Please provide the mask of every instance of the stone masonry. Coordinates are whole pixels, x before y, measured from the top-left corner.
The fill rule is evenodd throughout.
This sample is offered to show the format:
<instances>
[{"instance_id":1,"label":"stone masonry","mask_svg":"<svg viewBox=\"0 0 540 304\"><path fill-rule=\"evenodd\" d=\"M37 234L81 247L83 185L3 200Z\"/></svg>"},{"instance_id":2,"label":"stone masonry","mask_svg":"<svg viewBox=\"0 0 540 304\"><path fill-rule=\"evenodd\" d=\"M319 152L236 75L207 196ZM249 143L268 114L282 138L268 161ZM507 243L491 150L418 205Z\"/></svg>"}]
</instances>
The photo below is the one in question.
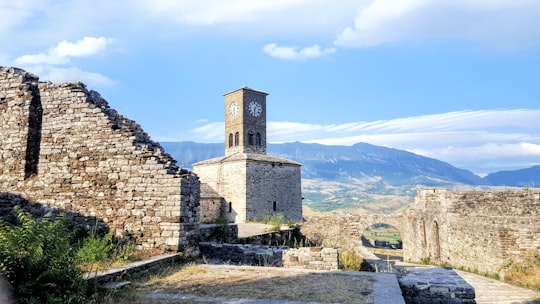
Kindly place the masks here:
<instances>
[{"instance_id":1,"label":"stone masonry","mask_svg":"<svg viewBox=\"0 0 540 304\"><path fill-rule=\"evenodd\" d=\"M449 191L442 189L419 189L415 203L405 210L403 214L383 215L368 214L358 215L343 213L311 218L302 225L301 231L309 240L318 244L327 244L341 248L359 248L363 230L374 224L381 223L388 224L398 229L402 237L404 260L414 262L426 262L445 265L482 273L504 275L504 267L509 263L526 264L531 258L540 254L540 189L509 189L502 191Z\"/></svg>"},{"instance_id":2,"label":"stone masonry","mask_svg":"<svg viewBox=\"0 0 540 304\"><path fill-rule=\"evenodd\" d=\"M200 242L200 249L201 253L205 258L214 259L218 259L229 263L259 266L277 266L321 270L339 270L339 263L338 250L334 248L312 247L291 248L286 246L271 246L244 244L228 244L209 242Z\"/></svg>"},{"instance_id":3,"label":"stone masonry","mask_svg":"<svg viewBox=\"0 0 540 304\"><path fill-rule=\"evenodd\" d=\"M530 258L540 254L540 189L511 189L503 191L449 191L442 189L423 189L418 191L415 204L404 212L405 231L410 242L403 244L404 256L411 261L425 260L482 273L504 275L504 266L510 262L525 265Z\"/></svg>"},{"instance_id":4,"label":"stone masonry","mask_svg":"<svg viewBox=\"0 0 540 304\"><path fill-rule=\"evenodd\" d=\"M175 161L134 122L119 115L97 92L89 91L83 83L61 83L39 82L38 77L17 68L0 67L0 214L5 216L15 205L25 203L35 206L40 206L42 211L55 210L70 213L74 220L83 221L89 228L102 223L115 235L132 237L140 248L159 248L167 250L178 250L194 244L199 223L199 182L196 175L175 165Z\"/></svg>"},{"instance_id":5,"label":"stone masonry","mask_svg":"<svg viewBox=\"0 0 540 304\"><path fill-rule=\"evenodd\" d=\"M204 192L201 203L204 207L201 218L208 222L214 222L218 215L231 222L242 223L248 221L256 221L274 213L281 213L287 218L296 221L302 221L300 164L283 158L266 155L246 153L237 153L224 157L215 158L197 163L193 165L195 172L200 176L202 183L201 189L214 189ZM214 191L220 193L219 197L212 195Z\"/></svg>"}]
</instances>

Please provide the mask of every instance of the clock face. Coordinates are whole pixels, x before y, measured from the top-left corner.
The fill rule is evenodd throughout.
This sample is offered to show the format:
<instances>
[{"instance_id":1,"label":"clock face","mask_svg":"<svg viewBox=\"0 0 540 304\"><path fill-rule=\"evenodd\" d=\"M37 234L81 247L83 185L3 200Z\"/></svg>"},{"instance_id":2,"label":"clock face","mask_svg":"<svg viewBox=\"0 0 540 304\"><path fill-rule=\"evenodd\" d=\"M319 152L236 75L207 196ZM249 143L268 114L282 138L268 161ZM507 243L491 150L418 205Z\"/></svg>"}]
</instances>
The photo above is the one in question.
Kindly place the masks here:
<instances>
[{"instance_id":1,"label":"clock face","mask_svg":"<svg viewBox=\"0 0 540 304\"><path fill-rule=\"evenodd\" d=\"M256 101L251 101L248 106L249 113L253 116L258 117L262 112L262 106Z\"/></svg>"},{"instance_id":2,"label":"clock face","mask_svg":"<svg viewBox=\"0 0 540 304\"><path fill-rule=\"evenodd\" d=\"M237 103L238 102L232 102L229 106L229 115L232 117L236 117L238 113L239 107Z\"/></svg>"}]
</instances>

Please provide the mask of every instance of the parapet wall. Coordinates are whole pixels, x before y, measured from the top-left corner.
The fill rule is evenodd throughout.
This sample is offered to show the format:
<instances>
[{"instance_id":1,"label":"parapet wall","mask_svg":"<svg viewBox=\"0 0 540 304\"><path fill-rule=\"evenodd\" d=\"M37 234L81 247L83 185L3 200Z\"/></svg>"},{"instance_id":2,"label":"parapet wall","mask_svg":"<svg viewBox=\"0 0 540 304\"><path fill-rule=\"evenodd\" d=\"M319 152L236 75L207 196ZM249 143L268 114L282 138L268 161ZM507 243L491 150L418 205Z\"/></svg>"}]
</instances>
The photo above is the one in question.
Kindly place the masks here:
<instances>
[{"instance_id":1,"label":"parapet wall","mask_svg":"<svg viewBox=\"0 0 540 304\"><path fill-rule=\"evenodd\" d=\"M102 221L113 234L133 237L140 247L176 250L195 242L199 219L199 200L200 192L198 177L189 171L176 166L175 161L134 122L120 115L96 92L87 90L83 83L54 84L47 82L38 82L38 77L19 69L0 67L0 212L4 213L16 204L14 197L51 208L67 211L87 220L89 227Z\"/></svg>"}]
</instances>

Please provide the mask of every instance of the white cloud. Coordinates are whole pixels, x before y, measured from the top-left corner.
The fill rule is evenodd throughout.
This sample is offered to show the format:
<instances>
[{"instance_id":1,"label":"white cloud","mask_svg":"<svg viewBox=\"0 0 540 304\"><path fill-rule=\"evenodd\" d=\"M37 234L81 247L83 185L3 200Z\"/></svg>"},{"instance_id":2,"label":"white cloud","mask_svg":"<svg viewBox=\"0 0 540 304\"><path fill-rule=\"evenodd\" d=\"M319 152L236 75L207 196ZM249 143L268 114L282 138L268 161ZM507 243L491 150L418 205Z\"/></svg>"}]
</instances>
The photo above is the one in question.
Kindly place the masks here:
<instances>
[{"instance_id":1,"label":"white cloud","mask_svg":"<svg viewBox=\"0 0 540 304\"><path fill-rule=\"evenodd\" d=\"M216 141L222 141L224 137L224 123L222 122L212 122L214 123L209 123L203 126L196 128L191 131L191 133L196 134L197 138L205 140Z\"/></svg>"},{"instance_id":2,"label":"white cloud","mask_svg":"<svg viewBox=\"0 0 540 304\"><path fill-rule=\"evenodd\" d=\"M50 48L46 53L28 54L17 57L14 61L15 65L22 67L31 72L40 75L40 79L55 82L68 82L79 81L83 82L90 87L110 86L116 82L101 74L82 70L72 65L71 58L86 57L100 54L106 51L107 47L113 42L113 39L102 37L85 37L75 42L70 42L63 40L54 47Z\"/></svg>"},{"instance_id":3,"label":"white cloud","mask_svg":"<svg viewBox=\"0 0 540 304\"><path fill-rule=\"evenodd\" d=\"M274 43L265 45L263 49L268 55L282 59L291 60L303 60L321 57L333 54L336 50L335 48L331 48L321 49L320 45L315 45L301 49L297 47L279 46Z\"/></svg>"},{"instance_id":4,"label":"white cloud","mask_svg":"<svg viewBox=\"0 0 540 304\"><path fill-rule=\"evenodd\" d=\"M33 16L35 12L46 8L47 4L47 1L31 0L20 0L16 1L2 0L0 3L0 37L2 32L8 32L20 25L24 24L25 21Z\"/></svg>"},{"instance_id":5,"label":"white cloud","mask_svg":"<svg viewBox=\"0 0 540 304\"><path fill-rule=\"evenodd\" d=\"M146 11L150 12L156 17L160 19L164 18L182 23L186 23L198 25L211 25L223 23L252 21L258 19L263 15L278 12L282 12L293 7L304 5L309 5L310 0L284 0L262 1L240 0L231 0L227 1L215 0L197 1L199 0L185 0L181 1L171 0L156 0L152 1L139 2L144 7Z\"/></svg>"},{"instance_id":6,"label":"white cloud","mask_svg":"<svg viewBox=\"0 0 540 304\"><path fill-rule=\"evenodd\" d=\"M335 46L348 47L370 47L386 43L421 40L444 39L467 41L473 41L481 44L503 48L513 48L525 45L538 43L540 36L540 30L536 25L540 15L540 2L532 0L515 1L497 0L457 0L453 1L413 0L394 1L390 0L374 0L371 4L359 12L354 22L354 27L347 27L339 34L334 42Z\"/></svg>"},{"instance_id":7,"label":"white cloud","mask_svg":"<svg viewBox=\"0 0 540 304\"><path fill-rule=\"evenodd\" d=\"M14 60L16 64L26 65L37 64L60 65L69 63L69 58L74 57L86 57L98 54L104 52L109 44L113 43L113 39L102 37L84 37L84 38L74 43L62 41L55 47L49 49L47 53L29 54L20 56Z\"/></svg>"},{"instance_id":8,"label":"white cloud","mask_svg":"<svg viewBox=\"0 0 540 304\"><path fill-rule=\"evenodd\" d=\"M85 83L89 87L96 87L109 86L114 85L117 81L112 80L105 76L98 73L87 72L75 67L68 68L52 68L49 70L45 70L40 77L44 80L48 80L56 83L63 82L74 82L79 81Z\"/></svg>"}]
</instances>

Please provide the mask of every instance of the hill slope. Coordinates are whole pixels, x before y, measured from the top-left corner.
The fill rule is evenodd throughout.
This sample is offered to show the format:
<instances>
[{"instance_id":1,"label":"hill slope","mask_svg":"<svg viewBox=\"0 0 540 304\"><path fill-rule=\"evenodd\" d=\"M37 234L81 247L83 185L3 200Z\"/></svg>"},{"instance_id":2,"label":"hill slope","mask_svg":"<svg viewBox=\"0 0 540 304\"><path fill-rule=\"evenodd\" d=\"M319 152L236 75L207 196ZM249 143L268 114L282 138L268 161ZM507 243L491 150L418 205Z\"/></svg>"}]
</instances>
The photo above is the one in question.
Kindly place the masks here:
<instances>
[{"instance_id":1,"label":"hill slope","mask_svg":"<svg viewBox=\"0 0 540 304\"><path fill-rule=\"evenodd\" d=\"M397 210L413 201L416 186L432 186L479 185L483 183L482 179L469 171L457 168L441 161L417 155L409 152L362 143L351 146L331 146L294 142L296 143L272 144L268 145L268 154L280 156L302 163L302 188L305 205L318 210L330 210L341 208L387 213ZM180 166L190 168L193 163L224 154L224 144L207 144L191 142L161 142L165 150L175 158Z\"/></svg>"},{"instance_id":2,"label":"hill slope","mask_svg":"<svg viewBox=\"0 0 540 304\"><path fill-rule=\"evenodd\" d=\"M482 179L487 184L498 186L510 186L523 187L527 186L532 187L538 187L540 184L540 165L524 169L509 171L501 171L489 174Z\"/></svg>"}]
</instances>

